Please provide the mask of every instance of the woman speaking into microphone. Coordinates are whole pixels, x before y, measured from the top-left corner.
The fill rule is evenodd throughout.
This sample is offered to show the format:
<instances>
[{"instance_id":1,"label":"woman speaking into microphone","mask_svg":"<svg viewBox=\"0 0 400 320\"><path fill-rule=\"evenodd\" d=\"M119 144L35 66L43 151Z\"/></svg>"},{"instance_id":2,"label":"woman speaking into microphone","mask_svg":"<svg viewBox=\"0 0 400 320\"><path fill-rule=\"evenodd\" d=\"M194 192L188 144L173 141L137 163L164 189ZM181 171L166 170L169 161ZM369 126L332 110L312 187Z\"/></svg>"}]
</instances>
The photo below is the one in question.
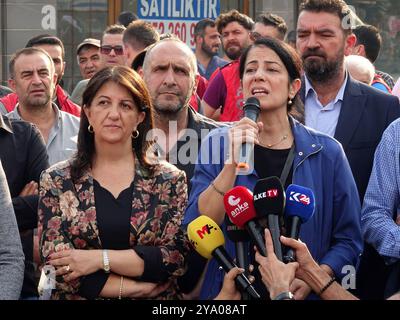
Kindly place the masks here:
<instances>
[{"instance_id":1,"label":"woman speaking into microphone","mask_svg":"<svg viewBox=\"0 0 400 320\"><path fill-rule=\"evenodd\" d=\"M314 192L316 204L314 216L301 227L300 238L308 246L313 257L332 277L340 278L343 266L348 265L357 265L358 257L362 249L362 240L360 226L360 204L356 186L347 159L341 146L335 139L304 126L293 117L294 111L304 109L298 95L301 85L301 60L295 51L283 42L269 38L256 40L242 55L240 61L240 74L244 98L256 97L260 103L260 111L256 122L246 117L229 127L213 130L203 141L199 158L192 181L192 187L184 224L188 223L200 215L207 215L219 224L225 230L224 194L237 185L244 186L252 190L259 179L275 176L279 177L284 188L293 183L309 188ZM223 274L219 271L217 263L212 260L209 264L202 287L200 297L204 299L213 298L219 292L223 279ZM246 174L237 174L241 149L246 144L254 144L254 163L249 163L250 171ZM311 292L311 288L303 281L295 279L290 288L296 299L305 299ZM229 253L234 256L234 245L227 240L226 246ZM252 247L248 245L248 254L254 256Z\"/></svg>"}]
</instances>

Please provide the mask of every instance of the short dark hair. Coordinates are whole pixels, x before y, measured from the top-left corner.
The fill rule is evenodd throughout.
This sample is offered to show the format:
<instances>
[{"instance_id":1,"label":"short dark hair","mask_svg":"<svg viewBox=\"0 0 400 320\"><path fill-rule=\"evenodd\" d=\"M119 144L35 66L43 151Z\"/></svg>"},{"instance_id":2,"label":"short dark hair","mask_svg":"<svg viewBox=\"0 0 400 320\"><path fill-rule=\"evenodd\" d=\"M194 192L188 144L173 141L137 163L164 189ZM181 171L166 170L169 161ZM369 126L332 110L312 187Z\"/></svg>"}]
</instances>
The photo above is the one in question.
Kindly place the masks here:
<instances>
[{"instance_id":1,"label":"short dark hair","mask_svg":"<svg viewBox=\"0 0 400 320\"><path fill-rule=\"evenodd\" d=\"M134 21L138 20L138 16L135 13L127 11L124 11L120 13L118 17L118 22L119 24L125 26L123 27L128 27L129 24Z\"/></svg>"},{"instance_id":2,"label":"short dark hair","mask_svg":"<svg viewBox=\"0 0 400 320\"><path fill-rule=\"evenodd\" d=\"M9 73L11 78L14 79L15 77L15 65L16 61L20 56L25 55L43 54L44 55L48 58L52 67L52 71L55 72L54 65L53 61L49 54L44 50L40 48L32 47L28 47L16 51L11 58L9 64Z\"/></svg>"},{"instance_id":3,"label":"short dark hair","mask_svg":"<svg viewBox=\"0 0 400 320\"><path fill-rule=\"evenodd\" d=\"M278 31L280 35L280 40L284 40L285 36L287 32L288 28L285 21L282 17L272 13L266 12L264 13L263 13L258 16L257 17L255 21L257 23L261 23L267 26L271 26L276 28Z\"/></svg>"},{"instance_id":4,"label":"short dark hair","mask_svg":"<svg viewBox=\"0 0 400 320\"><path fill-rule=\"evenodd\" d=\"M223 14L222 14L217 18L215 22L219 33L222 34L222 29L224 29L228 24L232 22L236 22L238 23L246 29L250 31L252 30L254 25L254 21L249 17L247 15L243 14L236 10L232 10L228 12Z\"/></svg>"},{"instance_id":5,"label":"short dark hair","mask_svg":"<svg viewBox=\"0 0 400 320\"><path fill-rule=\"evenodd\" d=\"M215 27L216 25L215 21L211 19L207 18L205 19L199 20L195 26L194 31L194 36L195 38L198 36L204 37L205 33L205 29L208 27Z\"/></svg>"},{"instance_id":6,"label":"short dark hair","mask_svg":"<svg viewBox=\"0 0 400 320\"><path fill-rule=\"evenodd\" d=\"M56 45L60 46L62 53L62 57L64 61L65 57L65 50L63 42L57 37L49 34L40 34L30 39L25 46L25 48L29 48L42 45Z\"/></svg>"},{"instance_id":7,"label":"short dark hair","mask_svg":"<svg viewBox=\"0 0 400 320\"><path fill-rule=\"evenodd\" d=\"M114 67L107 67L99 71L89 81L86 89L83 94L82 101L83 108L90 108L95 96L102 86L109 82L112 82L124 87L130 92L135 103L139 111L145 112L145 117L142 123L138 125L137 130L139 131L139 135L137 139L132 139L132 146L137 157L141 165L148 169L153 167L146 158L146 154L151 146L151 142L147 141L147 134L153 127L152 104L149 92L142 78L133 70L125 66L116 66ZM71 177L75 182L80 178L83 173L92 163L95 150L94 135L88 131L89 121L83 109L81 113L80 127L78 135L77 152L71 165Z\"/></svg>"},{"instance_id":8,"label":"short dark hair","mask_svg":"<svg viewBox=\"0 0 400 320\"><path fill-rule=\"evenodd\" d=\"M158 41L160 37L158 32L152 25L151 23L140 20L131 22L126 29L123 34L123 42L129 44L133 48L138 50L142 50L154 43Z\"/></svg>"},{"instance_id":9,"label":"short dark hair","mask_svg":"<svg viewBox=\"0 0 400 320\"><path fill-rule=\"evenodd\" d=\"M297 79L301 79L302 65L301 59L296 51L290 46L282 41L278 39L270 38L259 38L251 45L244 51L240 58L239 72L241 81L243 78L246 62L249 52L253 49L257 47L264 47L268 48L272 50L278 55L285 67L289 75L290 82ZM291 112L294 105L297 111L300 107L301 103L298 92L292 101L295 101L293 105L287 105L288 112ZM300 116L296 114L295 116Z\"/></svg>"},{"instance_id":10,"label":"short dark hair","mask_svg":"<svg viewBox=\"0 0 400 320\"><path fill-rule=\"evenodd\" d=\"M351 14L351 10L344 0L304 0L300 5L299 10L299 14L303 11L317 12L317 13L321 12L330 13L335 15L339 17L340 21L342 21ZM342 23L341 25L343 30L345 34L351 34L352 32L351 27L347 28L344 28Z\"/></svg>"},{"instance_id":11,"label":"short dark hair","mask_svg":"<svg viewBox=\"0 0 400 320\"><path fill-rule=\"evenodd\" d=\"M111 25L106 28L103 33L103 37L107 34L123 34L126 29L123 25L119 25L116 24L112 25Z\"/></svg>"},{"instance_id":12,"label":"short dark hair","mask_svg":"<svg viewBox=\"0 0 400 320\"><path fill-rule=\"evenodd\" d=\"M378 58L382 43L382 38L380 34L379 29L374 26L370 25L361 25L352 30L355 35L356 35L357 39L356 45L364 45L366 56L367 59L374 63Z\"/></svg>"}]
</instances>

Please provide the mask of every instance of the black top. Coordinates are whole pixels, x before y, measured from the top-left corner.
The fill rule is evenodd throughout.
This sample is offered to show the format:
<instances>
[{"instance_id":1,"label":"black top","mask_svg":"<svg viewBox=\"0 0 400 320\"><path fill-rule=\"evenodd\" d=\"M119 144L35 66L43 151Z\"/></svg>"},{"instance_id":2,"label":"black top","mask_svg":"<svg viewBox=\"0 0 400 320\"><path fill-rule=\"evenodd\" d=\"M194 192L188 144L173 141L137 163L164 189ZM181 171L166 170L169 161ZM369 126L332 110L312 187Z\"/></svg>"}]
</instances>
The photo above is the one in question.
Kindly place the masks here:
<instances>
[{"instance_id":1,"label":"black top","mask_svg":"<svg viewBox=\"0 0 400 320\"><path fill-rule=\"evenodd\" d=\"M280 150L270 149L263 147L259 145L255 145L254 153L254 157L255 169L260 179L275 176L280 178L287 159L290 151L290 149L286 149ZM265 287L262 282L260 273L257 267L254 270L253 274L256 279L254 285L257 291L264 299L268 299L269 295ZM293 170L293 166L292 164L287 178L284 184L285 190L292 182ZM252 262L255 266L259 265L254 261L254 250L252 249L253 245L251 245L251 258L250 258ZM281 223L284 226L288 224L288 222L282 220ZM282 231L281 234L285 234Z\"/></svg>"},{"instance_id":2,"label":"black top","mask_svg":"<svg viewBox=\"0 0 400 320\"><path fill-rule=\"evenodd\" d=\"M269 149L259 145L255 145L254 152L254 157L255 169L260 179L275 176L280 178L287 158L291 149L277 150L273 149ZM287 179L284 183L284 187L285 189L291 184L293 172L293 166L292 166Z\"/></svg>"},{"instance_id":3,"label":"black top","mask_svg":"<svg viewBox=\"0 0 400 320\"><path fill-rule=\"evenodd\" d=\"M33 260L33 229L37 227L37 218L38 196L33 196L19 197L20 193L27 184L32 181L39 182L40 174L49 167L47 151L42 136L35 126L27 122L16 120L10 120L5 116L0 116L0 158L7 180L11 196L19 230L21 235L21 240L25 257L25 269L23 286L21 294L22 298L38 296L37 289L37 283L35 279Z\"/></svg>"},{"instance_id":4,"label":"black top","mask_svg":"<svg viewBox=\"0 0 400 320\"><path fill-rule=\"evenodd\" d=\"M129 240L130 232L130 220L132 209L133 181L129 187L121 192L116 199L108 190L104 188L94 179L93 181L94 187L94 192L96 204L96 218L98 226L99 234L103 248L114 250L125 250L130 248ZM109 275L102 270L87 276L82 280L80 291L81 295L89 299L93 299L98 297L107 280Z\"/></svg>"},{"instance_id":5,"label":"black top","mask_svg":"<svg viewBox=\"0 0 400 320\"><path fill-rule=\"evenodd\" d=\"M94 179L94 190L96 202L96 211L99 234L103 247L114 250L125 250L130 248L129 241L130 230L129 230L132 207L133 183L127 188L121 192L117 198L114 198L113 194L103 187Z\"/></svg>"}]
</instances>

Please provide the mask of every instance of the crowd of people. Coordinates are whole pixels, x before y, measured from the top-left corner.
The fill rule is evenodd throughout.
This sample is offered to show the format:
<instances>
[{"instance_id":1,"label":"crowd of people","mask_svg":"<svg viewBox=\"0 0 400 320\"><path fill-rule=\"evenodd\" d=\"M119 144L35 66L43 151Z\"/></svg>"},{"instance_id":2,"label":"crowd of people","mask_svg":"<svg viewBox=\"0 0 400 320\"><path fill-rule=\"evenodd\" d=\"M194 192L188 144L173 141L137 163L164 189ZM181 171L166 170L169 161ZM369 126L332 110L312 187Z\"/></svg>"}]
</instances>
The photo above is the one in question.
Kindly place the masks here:
<instances>
[{"instance_id":1,"label":"crowd of people","mask_svg":"<svg viewBox=\"0 0 400 320\"><path fill-rule=\"evenodd\" d=\"M107 27L101 39L87 38L76 47L76 55L82 79L70 95L63 89L62 77L67 66L63 41L55 36L43 33L31 39L10 59L8 86L0 86L0 299L204 299L229 300L250 299L236 284L238 276L249 280L262 300L339 299L400 299L400 102L397 95L399 85L389 74L374 68L382 42L378 29L368 25L349 27L342 23L351 12L344 0L304 0L300 4L296 30L289 32L285 20L274 13L262 13L255 20L235 9L222 14L215 20L200 20L194 29L195 51L173 35L160 35L152 25L127 12L121 14L118 24ZM311 189L315 198L315 210L299 231L299 240L288 237L295 222L284 216L284 204L279 213L279 230L272 230L273 223L262 216L251 218L256 227L245 230L239 228L240 240L232 236L232 223L226 214L226 200L232 207L241 201L226 193L239 186L252 190L269 177L278 177L283 190L294 184ZM225 251L237 262L226 274L215 257L209 261L196 251L187 234L188 225L202 215L208 216L220 227L225 237ZM250 169L245 175L238 170L245 145L252 153ZM282 261L276 246L293 249L296 261ZM348 275L345 270L354 270L354 285L349 292L341 284ZM248 100L257 102L257 117L251 118L247 112ZM276 189L264 192L265 199L277 197ZM235 215L243 214L250 207L247 202ZM210 226L205 226L198 234L212 233ZM262 238L261 243L254 240L254 232ZM276 232L282 235L276 242Z\"/></svg>"}]
</instances>

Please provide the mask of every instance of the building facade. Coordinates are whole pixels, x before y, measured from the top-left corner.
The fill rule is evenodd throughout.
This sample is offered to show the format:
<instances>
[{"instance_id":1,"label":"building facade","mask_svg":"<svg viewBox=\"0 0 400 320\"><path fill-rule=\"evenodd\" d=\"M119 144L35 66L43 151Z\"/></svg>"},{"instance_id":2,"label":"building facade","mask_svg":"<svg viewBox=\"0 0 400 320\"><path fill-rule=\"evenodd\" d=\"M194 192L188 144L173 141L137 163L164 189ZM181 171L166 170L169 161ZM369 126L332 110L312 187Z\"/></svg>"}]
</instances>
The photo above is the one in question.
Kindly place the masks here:
<instances>
[{"instance_id":1,"label":"building facade","mask_svg":"<svg viewBox=\"0 0 400 320\"><path fill-rule=\"evenodd\" d=\"M290 31L295 28L300 0L162 0L1 0L0 9L0 72L2 83L6 83L8 76L8 62L12 54L18 49L24 47L28 39L35 35L43 33L55 35L61 38L65 45L67 66L65 71L64 82L66 90L71 92L73 87L80 79L80 75L75 52L76 47L84 38L91 37L100 39L103 31L107 25L115 23L120 11L132 11L142 18L148 19L163 28L158 31L172 32L177 34L190 45L193 27L196 21L204 17L210 17L214 18L223 12L236 9L254 18L261 12L268 11L278 14L286 19ZM372 24L380 28L384 40L384 44L377 65L379 69L396 75L400 74L400 66L396 63L399 57L400 31L400 2L396 0L347 0L348 4L353 6L359 18L365 23Z\"/></svg>"}]
</instances>

